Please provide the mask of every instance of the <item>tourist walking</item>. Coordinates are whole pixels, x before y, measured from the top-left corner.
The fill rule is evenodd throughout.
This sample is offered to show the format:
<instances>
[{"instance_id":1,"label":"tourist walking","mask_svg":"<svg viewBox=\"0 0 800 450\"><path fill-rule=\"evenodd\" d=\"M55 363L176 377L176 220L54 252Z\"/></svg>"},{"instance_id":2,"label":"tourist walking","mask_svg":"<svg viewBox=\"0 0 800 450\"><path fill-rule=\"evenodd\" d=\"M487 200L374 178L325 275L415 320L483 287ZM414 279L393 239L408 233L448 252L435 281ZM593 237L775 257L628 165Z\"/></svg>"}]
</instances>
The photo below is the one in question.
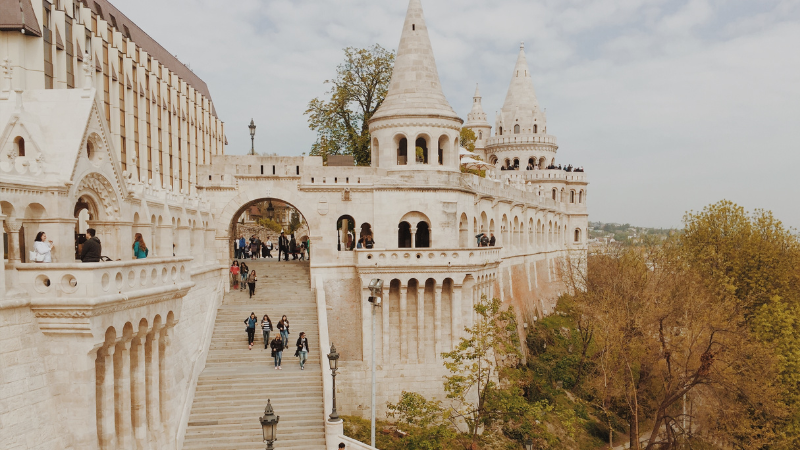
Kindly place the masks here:
<instances>
[{"instance_id":1,"label":"tourist walking","mask_svg":"<svg viewBox=\"0 0 800 450\"><path fill-rule=\"evenodd\" d=\"M89 262L99 262L101 259L102 248L100 240L96 236L96 231L92 228L88 228L87 231L89 238L84 244L81 253L81 261L86 263Z\"/></svg>"},{"instance_id":2,"label":"tourist walking","mask_svg":"<svg viewBox=\"0 0 800 450\"><path fill-rule=\"evenodd\" d=\"M251 240L250 248L251 254L251 259L255 259L258 258L259 252L260 240L258 240L258 238L254 236Z\"/></svg>"},{"instance_id":3,"label":"tourist walking","mask_svg":"<svg viewBox=\"0 0 800 450\"><path fill-rule=\"evenodd\" d=\"M243 261L240 266L240 273L241 279L240 290L244 290L246 289L246 285L247 279L249 272L249 268Z\"/></svg>"},{"instance_id":4,"label":"tourist walking","mask_svg":"<svg viewBox=\"0 0 800 450\"><path fill-rule=\"evenodd\" d=\"M284 261L288 261L288 253L289 242L282 230L278 240L278 248L279 252L278 257L279 261L281 261L281 256L283 253Z\"/></svg>"},{"instance_id":5,"label":"tourist walking","mask_svg":"<svg viewBox=\"0 0 800 450\"><path fill-rule=\"evenodd\" d=\"M249 348L251 351L254 341L255 327L258 321L258 320L254 312L251 312L251 315L243 321L247 326L246 330L248 335L248 340Z\"/></svg>"},{"instance_id":6,"label":"tourist walking","mask_svg":"<svg viewBox=\"0 0 800 450\"><path fill-rule=\"evenodd\" d=\"M235 259L239 259L241 251L239 244L239 239L234 239L234 257Z\"/></svg>"},{"instance_id":7,"label":"tourist walking","mask_svg":"<svg viewBox=\"0 0 800 450\"><path fill-rule=\"evenodd\" d=\"M257 281L256 270L251 270L247 278L247 282L249 289L249 297L252 298L253 294L254 294L256 282Z\"/></svg>"},{"instance_id":8,"label":"tourist walking","mask_svg":"<svg viewBox=\"0 0 800 450\"><path fill-rule=\"evenodd\" d=\"M270 333L272 329L272 323L268 315L265 314L262 319L261 324L264 341L264 348L267 349L269 345L269 341Z\"/></svg>"},{"instance_id":9,"label":"tourist walking","mask_svg":"<svg viewBox=\"0 0 800 450\"><path fill-rule=\"evenodd\" d=\"M149 251L144 241L142 233L136 233L134 242L133 247L134 259L142 259L148 256Z\"/></svg>"},{"instance_id":10,"label":"tourist walking","mask_svg":"<svg viewBox=\"0 0 800 450\"><path fill-rule=\"evenodd\" d=\"M282 370L281 367L282 353L285 347L283 342L280 337L281 336L276 335L276 337L271 341L270 346L274 358L275 370Z\"/></svg>"},{"instance_id":11,"label":"tourist walking","mask_svg":"<svg viewBox=\"0 0 800 450\"><path fill-rule=\"evenodd\" d=\"M52 261L51 251L54 247L53 241L47 239L46 232L41 231L36 234L34 245L34 250L30 252L30 258L31 262L44 263L51 263Z\"/></svg>"},{"instance_id":12,"label":"tourist walking","mask_svg":"<svg viewBox=\"0 0 800 450\"><path fill-rule=\"evenodd\" d=\"M271 252L273 249L273 245L270 237L269 236L264 246L265 252L265 257L272 258Z\"/></svg>"},{"instance_id":13,"label":"tourist walking","mask_svg":"<svg viewBox=\"0 0 800 450\"><path fill-rule=\"evenodd\" d=\"M240 235L239 244L239 249L240 251L238 259L243 259L245 256L246 241L243 235Z\"/></svg>"},{"instance_id":14,"label":"tourist walking","mask_svg":"<svg viewBox=\"0 0 800 450\"><path fill-rule=\"evenodd\" d=\"M297 244L294 236L293 234L289 236L291 236L289 245L290 251L292 255L292 260L297 260L298 256L297 255L298 250L297 249Z\"/></svg>"},{"instance_id":15,"label":"tourist walking","mask_svg":"<svg viewBox=\"0 0 800 450\"><path fill-rule=\"evenodd\" d=\"M308 341L305 332L301 332L298 339L296 343L297 348L295 356L299 356L300 366L301 370L304 370L304 365L307 359L308 351Z\"/></svg>"},{"instance_id":16,"label":"tourist walking","mask_svg":"<svg viewBox=\"0 0 800 450\"><path fill-rule=\"evenodd\" d=\"M232 289L238 289L239 285L240 271L239 261L234 260L230 268L231 280L230 284Z\"/></svg>"},{"instance_id":17,"label":"tourist walking","mask_svg":"<svg viewBox=\"0 0 800 450\"><path fill-rule=\"evenodd\" d=\"M287 347L288 343L288 335L290 334L289 327L289 322L287 316L283 315L277 327L280 333L281 338L283 342L284 347Z\"/></svg>"}]
</instances>

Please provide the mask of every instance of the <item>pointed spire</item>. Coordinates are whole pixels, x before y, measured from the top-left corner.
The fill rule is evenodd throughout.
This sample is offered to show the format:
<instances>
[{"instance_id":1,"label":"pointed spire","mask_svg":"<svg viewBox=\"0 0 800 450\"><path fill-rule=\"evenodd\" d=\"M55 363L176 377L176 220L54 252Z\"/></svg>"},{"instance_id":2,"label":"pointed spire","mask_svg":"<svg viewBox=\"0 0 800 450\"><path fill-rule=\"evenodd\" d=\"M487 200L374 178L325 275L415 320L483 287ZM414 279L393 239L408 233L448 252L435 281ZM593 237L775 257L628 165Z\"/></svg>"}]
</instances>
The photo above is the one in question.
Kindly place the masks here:
<instances>
[{"instance_id":1,"label":"pointed spire","mask_svg":"<svg viewBox=\"0 0 800 450\"><path fill-rule=\"evenodd\" d=\"M443 93L426 25L420 0L410 0L396 57L389 89L386 98L372 119L397 115L438 116L451 117L460 120L448 102Z\"/></svg>"},{"instance_id":2,"label":"pointed spire","mask_svg":"<svg viewBox=\"0 0 800 450\"><path fill-rule=\"evenodd\" d=\"M479 90L479 84L476 83L476 91L475 89L474 99L480 99L482 98Z\"/></svg>"},{"instance_id":3,"label":"pointed spire","mask_svg":"<svg viewBox=\"0 0 800 450\"><path fill-rule=\"evenodd\" d=\"M537 111L539 107L532 79L530 70L528 66L524 49L524 42L521 42L519 53L505 101L502 109L504 113L511 113L518 108L521 110L533 111Z\"/></svg>"},{"instance_id":4,"label":"pointed spire","mask_svg":"<svg viewBox=\"0 0 800 450\"><path fill-rule=\"evenodd\" d=\"M486 118L487 117L482 107L481 100L482 98L477 83L476 88L473 98L473 102L471 111L467 116L467 121L463 127L472 128L484 127L489 128L491 127Z\"/></svg>"}]
</instances>

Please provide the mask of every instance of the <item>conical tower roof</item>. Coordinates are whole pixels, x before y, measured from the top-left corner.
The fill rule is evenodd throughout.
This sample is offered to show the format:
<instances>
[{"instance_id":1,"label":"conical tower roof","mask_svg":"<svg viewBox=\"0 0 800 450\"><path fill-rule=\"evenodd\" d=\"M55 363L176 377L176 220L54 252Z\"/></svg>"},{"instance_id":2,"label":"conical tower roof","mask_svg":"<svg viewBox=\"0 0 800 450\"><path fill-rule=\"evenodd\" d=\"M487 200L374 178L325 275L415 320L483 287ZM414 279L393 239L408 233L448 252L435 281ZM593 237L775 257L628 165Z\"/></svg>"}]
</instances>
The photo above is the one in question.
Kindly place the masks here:
<instances>
[{"instance_id":1,"label":"conical tower roof","mask_svg":"<svg viewBox=\"0 0 800 450\"><path fill-rule=\"evenodd\" d=\"M402 33L395 60L391 82L386 98L372 118L372 120L394 116L443 116L460 120L443 93L426 25L420 0L410 0Z\"/></svg>"},{"instance_id":2,"label":"conical tower roof","mask_svg":"<svg viewBox=\"0 0 800 450\"><path fill-rule=\"evenodd\" d=\"M539 108L533 83L530 70L528 66L524 50L524 43L521 43L518 57L504 104L502 110L505 113L512 113L517 110L536 112Z\"/></svg>"},{"instance_id":3,"label":"conical tower roof","mask_svg":"<svg viewBox=\"0 0 800 450\"><path fill-rule=\"evenodd\" d=\"M486 118L487 117L481 105L482 98L478 87L476 84L476 90L473 99L472 109L467 116L467 121L464 126L469 128L472 127L491 127Z\"/></svg>"}]
</instances>

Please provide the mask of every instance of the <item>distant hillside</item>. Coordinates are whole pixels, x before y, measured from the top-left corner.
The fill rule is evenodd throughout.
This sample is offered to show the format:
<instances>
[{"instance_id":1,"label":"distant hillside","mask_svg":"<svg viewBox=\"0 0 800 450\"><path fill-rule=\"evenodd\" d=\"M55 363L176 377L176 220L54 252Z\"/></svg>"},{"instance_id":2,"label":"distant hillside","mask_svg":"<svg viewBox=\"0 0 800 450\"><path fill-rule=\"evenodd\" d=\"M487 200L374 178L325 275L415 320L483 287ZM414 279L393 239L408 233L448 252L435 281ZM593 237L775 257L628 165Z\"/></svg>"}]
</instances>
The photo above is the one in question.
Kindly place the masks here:
<instances>
[{"instance_id":1,"label":"distant hillside","mask_svg":"<svg viewBox=\"0 0 800 450\"><path fill-rule=\"evenodd\" d=\"M620 243L635 244L640 243L644 236L649 236L664 239L672 233L679 230L672 228L656 228L640 227L634 226L628 223L623 224L613 223L589 222L589 233L590 243L598 243L602 244L615 243Z\"/></svg>"}]
</instances>

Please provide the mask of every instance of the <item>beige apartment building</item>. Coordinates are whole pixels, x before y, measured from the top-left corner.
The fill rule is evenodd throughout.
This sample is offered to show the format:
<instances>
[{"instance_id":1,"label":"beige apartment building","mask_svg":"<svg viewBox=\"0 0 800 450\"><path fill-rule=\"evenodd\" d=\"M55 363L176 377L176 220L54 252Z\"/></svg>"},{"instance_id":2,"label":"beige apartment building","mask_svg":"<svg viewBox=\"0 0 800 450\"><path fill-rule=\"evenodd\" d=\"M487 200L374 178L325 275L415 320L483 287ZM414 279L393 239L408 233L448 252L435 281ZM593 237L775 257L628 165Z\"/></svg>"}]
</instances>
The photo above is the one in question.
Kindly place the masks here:
<instances>
[{"instance_id":1,"label":"beige apartment building","mask_svg":"<svg viewBox=\"0 0 800 450\"><path fill-rule=\"evenodd\" d=\"M191 193L196 185L197 165L210 163L211 156L224 154L225 139L223 122L217 116L207 85L193 72L106 0L0 0L0 62L11 67L13 91L84 88L83 66L90 63L94 68L91 79L116 152L125 176L178 193Z\"/></svg>"}]
</instances>

